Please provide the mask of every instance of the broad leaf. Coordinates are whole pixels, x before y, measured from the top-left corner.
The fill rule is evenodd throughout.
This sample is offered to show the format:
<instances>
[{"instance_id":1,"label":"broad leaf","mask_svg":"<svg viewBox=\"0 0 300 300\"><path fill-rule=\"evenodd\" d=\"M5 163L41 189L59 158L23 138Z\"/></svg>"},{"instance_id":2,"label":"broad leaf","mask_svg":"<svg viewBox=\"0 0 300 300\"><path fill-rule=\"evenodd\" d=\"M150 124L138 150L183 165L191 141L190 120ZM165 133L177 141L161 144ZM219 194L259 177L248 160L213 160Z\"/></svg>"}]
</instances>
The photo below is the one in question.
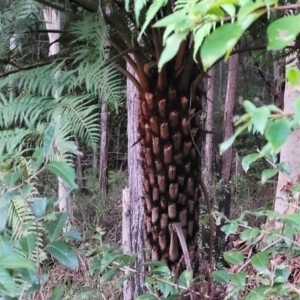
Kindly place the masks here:
<instances>
[{"instance_id":1,"label":"broad leaf","mask_svg":"<svg viewBox=\"0 0 300 300\"><path fill-rule=\"evenodd\" d=\"M47 245L46 248L47 252L50 253L50 254L64 265L72 269L73 269L77 268L79 264L77 256L68 244L62 241L56 241Z\"/></svg>"},{"instance_id":2,"label":"broad leaf","mask_svg":"<svg viewBox=\"0 0 300 300\"><path fill-rule=\"evenodd\" d=\"M233 251L228 251L224 253L224 259L228 262L235 265L242 265L244 262L244 256L241 252Z\"/></svg>"},{"instance_id":3,"label":"broad leaf","mask_svg":"<svg viewBox=\"0 0 300 300\"><path fill-rule=\"evenodd\" d=\"M287 282L289 277L291 273L289 266L279 265L281 266L276 266L275 275L275 277L274 282L281 283L285 283Z\"/></svg>"},{"instance_id":4,"label":"broad leaf","mask_svg":"<svg viewBox=\"0 0 300 300\"><path fill-rule=\"evenodd\" d=\"M47 205L47 198L36 198L30 205L32 211L34 215L38 218L42 217L45 214Z\"/></svg>"},{"instance_id":5,"label":"broad leaf","mask_svg":"<svg viewBox=\"0 0 300 300\"><path fill-rule=\"evenodd\" d=\"M250 240L248 239L252 239L256 237L260 234L260 230L257 228L248 228L250 229L246 229L241 233L240 238L245 241Z\"/></svg>"},{"instance_id":6,"label":"broad leaf","mask_svg":"<svg viewBox=\"0 0 300 300\"><path fill-rule=\"evenodd\" d=\"M56 215L56 220L53 221L49 223L48 231L49 235L48 234L49 239L51 242L55 241L65 226L68 218L68 213L64 212L62 212L57 214Z\"/></svg>"},{"instance_id":7,"label":"broad leaf","mask_svg":"<svg viewBox=\"0 0 300 300\"><path fill-rule=\"evenodd\" d=\"M257 270L262 273L268 275L270 274L270 272L268 268L269 264L269 256L267 252L265 251L257 253L253 257L252 255L251 262L252 266Z\"/></svg>"},{"instance_id":8,"label":"broad leaf","mask_svg":"<svg viewBox=\"0 0 300 300\"><path fill-rule=\"evenodd\" d=\"M270 110L266 107L261 107L257 109L252 113L252 120L253 124L258 131L262 134L264 133L270 114Z\"/></svg>"},{"instance_id":9,"label":"broad leaf","mask_svg":"<svg viewBox=\"0 0 300 300\"><path fill-rule=\"evenodd\" d=\"M114 267L110 269L103 274L100 279L100 283L101 285L113 279L114 276L121 271L120 268L120 266L116 266L118 267Z\"/></svg>"},{"instance_id":10,"label":"broad leaf","mask_svg":"<svg viewBox=\"0 0 300 300\"><path fill-rule=\"evenodd\" d=\"M252 153L254 154L250 154L244 157L242 161L242 165L244 170L245 170L246 173L249 169L250 164L254 162L258 159L260 158L260 154L258 153Z\"/></svg>"},{"instance_id":11,"label":"broad leaf","mask_svg":"<svg viewBox=\"0 0 300 300\"><path fill-rule=\"evenodd\" d=\"M246 282L246 273L245 271L241 271L237 273L235 273L230 275L230 279L231 279L235 286L241 288L245 286Z\"/></svg>"},{"instance_id":12,"label":"broad leaf","mask_svg":"<svg viewBox=\"0 0 300 300\"><path fill-rule=\"evenodd\" d=\"M153 268L153 272L155 275L159 275L165 277L165 276L169 276L171 273L171 272L168 266L160 266L158 267L154 269Z\"/></svg>"},{"instance_id":13,"label":"broad leaf","mask_svg":"<svg viewBox=\"0 0 300 300\"><path fill-rule=\"evenodd\" d=\"M11 243L8 239L8 238L2 235L0 235L0 257L7 257L14 254L14 251L12 247Z\"/></svg>"},{"instance_id":14,"label":"broad leaf","mask_svg":"<svg viewBox=\"0 0 300 300\"><path fill-rule=\"evenodd\" d=\"M284 223L285 223L290 226L298 230L300 230L300 213L294 213L289 215L288 215L283 219Z\"/></svg>"},{"instance_id":15,"label":"broad leaf","mask_svg":"<svg viewBox=\"0 0 300 300\"><path fill-rule=\"evenodd\" d=\"M291 67L287 69L287 73L286 76L288 80L292 86L296 86L300 84L300 70L296 68L292 67Z\"/></svg>"},{"instance_id":16,"label":"broad leaf","mask_svg":"<svg viewBox=\"0 0 300 300\"><path fill-rule=\"evenodd\" d=\"M284 119L280 119L275 121L267 128L265 135L267 139L272 146L275 151L280 149L280 148L287 139L291 131L290 125L288 121Z\"/></svg>"},{"instance_id":17,"label":"broad leaf","mask_svg":"<svg viewBox=\"0 0 300 300\"><path fill-rule=\"evenodd\" d=\"M160 299L158 298L152 294L143 294L145 295L141 295L136 298L136 300L156 300Z\"/></svg>"},{"instance_id":18,"label":"broad leaf","mask_svg":"<svg viewBox=\"0 0 300 300\"><path fill-rule=\"evenodd\" d=\"M64 233L63 232L63 236L74 240L81 241L82 241L82 238L80 232L73 230L69 230L71 231L68 231Z\"/></svg>"},{"instance_id":19,"label":"broad leaf","mask_svg":"<svg viewBox=\"0 0 300 300\"><path fill-rule=\"evenodd\" d=\"M8 271L1 267L0 268L0 286L1 286L0 290L4 291L8 296L13 297L17 295L18 290L13 278L12 277L9 273ZM0 293L1 295L1 291Z\"/></svg>"},{"instance_id":20,"label":"broad leaf","mask_svg":"<svg viewBox=\"0 0 300 300\"><path fill-rule=\"evenodd\" d=\"M65 287L56 287L51 296L49 300L59 300L63 299L64 294L66 289Z\"/></svg>"},{"instance_id":21,"label":"broad leaf","mask_svg":"<svg viewBox=\"0 0 300 300\"><path fill-rule=\"evenodd\" d=\"M265 169L264 171L263 169L262 176L262 180L261 178L262 184L263 184L267 182L267 180L276 175L279 171L278 169Z\"/></svg>"},{"instance_id":22,"label":"broad leaf","mask_svg":"<svg viewBox=\"0 0 300 300\"><path fill-rule=\"evenodd\" d=\"M226 24L220 27L219 27L211 34L205 39L202 46L200 50L204 70L206 70L212 66L215 62L226 54L228 55L241 37L243 33L243 29L239 25L235 24Z\"/></svg>"},{"instance_id":23,"label":"broad leaf","mask_svg":"<svg viewBox=\"0 0 300 300\"><path fill-rule=\"evenodd\" d=\"M53 173L55 175L62 179L65 184L71 189L75 189L78 187L76 183L75 184L76 175L73 167L67 163L65 162L52 162L48 164L46 168L47 169Z\"/></svg>"},{"instance_id":24,"label":"broad leaf","mask_svg":"<svg viewBox=\"0 0 300 300\"><path fill-rule=\"evenodd\" d=\"M2 267L6 269L21 269L25 268L28 269L35 270L35 264L30 260L26 258L21 256L14 253L14 254L11 255L6 257L0 257L0 267Z\"/></svg>"},{"instance_id":25,"label":"broad leaf","mask_svg":"<svg viewBox=\"0 0 300 300\"><path fill-rule=\"evenodd\" d=\"M191 284L193 280L193 271L190 271L186 270L182 272L178 280L179 285L188 288Z\"/></svg>"},{"instance_id":26,"label":"broad leaf","mask_svg":"<svg viewBox=\"0 0 300 300\"><path fill-rule=\"evenodd\" d=\"M228 272L223 270L219 270L217 271L216 271L212 273L213 279L220 283L224 283L225 284L229 283L230 279Z\"/></svg>"},{"instance_id":27,"label":"broad leaf","mask_svg":"<svg viewBox=\"0 0 300 300\"><path fill-rule=\"evenodd\" d=\"M226 238L231 234L237 233L236 232L238 228L238 224L234 222L230 222L232 223L227 224L223 226L222 225L221 232L222 230L225 234L226 232L226 237L224 238L228 239Z\"/></svg>"},{"instance_id":28,"label":"broad leaf","mask_svg":"<svg viewBox=\"0 0 300 300\"><path fill-rule=\"evenodd\" d=\"M291 45L291 44L300 32L299 23L300 25L300 15L295 15L297 16L289 16L281 18L276 20L270 24L267 30L268 38L268 50L278 50L282 49L287 46Z\"/></svg>"},{"instance_id":29,"label":"broad leaf","mask_svg":"<svg viewBox=\"0 0 300 300\"><path fill-rule=\"evenodd\" d=\"M245 107L246 112L252 115L257 109L257 108L251 101L247 100L246 99L243 103L244 109Z\"/></svg>"},{"instance_id":30,"label":"broad leaf","mask_svg":"<svg viewBox=\"0 0 300 300\"><path fill-rule=\"evenodd\" d=\"M7 205L3 205L5 206L0 207L0 232L4 231L5 230L8 217L8 212L9 206Z\"/></svg>"}]
</instances>

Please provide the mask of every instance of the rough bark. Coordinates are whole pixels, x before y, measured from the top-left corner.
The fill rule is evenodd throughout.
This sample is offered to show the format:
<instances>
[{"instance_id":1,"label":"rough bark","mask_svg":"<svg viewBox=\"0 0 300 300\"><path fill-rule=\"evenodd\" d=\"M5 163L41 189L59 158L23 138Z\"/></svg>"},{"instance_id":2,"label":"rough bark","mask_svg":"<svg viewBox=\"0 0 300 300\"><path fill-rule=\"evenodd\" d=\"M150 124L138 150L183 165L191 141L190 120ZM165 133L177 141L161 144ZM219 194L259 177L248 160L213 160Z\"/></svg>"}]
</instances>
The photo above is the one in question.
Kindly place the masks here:
<instances>
[{"instance_id":1,"label":"rough bark","mask_svg":"<svg viewBox=\"0 0 300 300\"><path fill-rule=\"evenodd\" d=\"M279 172L276 192L276 196L274 204L274 210L279 213L286 215L297 211L297 207L296 205L300 199L296 199L296 202L291 199L291 193L285 187L295 184L299 181L300 169L300 158L299 154L300 142L300 129L295 129L291 134L281 149L280 156L280 162L288 163L291 169L291 173L287 175L280 173ZM294 109L295 101L299 95L299 91L288 82L285 84L284 99L284 112L287 114L294 114ZM293 63L288 66L295 66L299 60L295 59ZM269 226L274 226L273 222L269 222ZM279 226L282 224L277 224L275 225Z\"/></svg>"},{"instance_id":2,"label":"rough bark","mask_svg":"<svg viewBox=\"0 0 300 300\"><path fill-rule=\"evenodd\" d=\"M127 237L123 236L123 246L125 251L131 253L139 253L138 259L135 263L134 268L140 271L143 271L142 266L144 259L143 253L141 253L144 246L144 227L143 218L144 214L143 193L142 183L143 177L141 159L140 161L141 147L139 142L138 124L139 108L139 94L136 88L129 79L127 82L127 101L128 123L128 153L129 193L129 204L123 207L127 211L123 212L127 217L125 221L129 229L126 231ZM138 295L142 294L143 290L144 277L139 273L137 273L124 283L123 290L123 298L127 300L132 300L136 299ZM133 74L133 70L127 65L127 70Z\"/></svg>"},{"instance_id":3,"label":"rough bark","mask_svg":"<svg viewBox=\"0 0 300 300\"><path fill-rule=\"evenodd\" d=\"M228 71L227 90L224 111L223 131L223 135L224 141L230 138L233 134L233 113L235 101L235 97L237 80L238 58L238 54L237 54L230 57L228 63ZM231 216L230 215L230 187L229 183L231 174L232 160L232 147L231 147L225 151L222 156L222 163L221 178L222 182L221 193L219 203L219 211L227 217ZM216 227L216 235L215 252L217 260L221 258L226 246L225 235L221 230L222 224Z\"/></svg>"},{"instance_id":4,"label":"rough bark","mask_svg":"<svg viewBox=\"0 0 300 300\"><path fill-rule=\"evenodd\" d=\"M101 108L101 137L100 146L99 167L99 188L101 197L106 197L107 193L108 185L108 110L107 103L102 103Z\"/></svg>"}]
</instances>

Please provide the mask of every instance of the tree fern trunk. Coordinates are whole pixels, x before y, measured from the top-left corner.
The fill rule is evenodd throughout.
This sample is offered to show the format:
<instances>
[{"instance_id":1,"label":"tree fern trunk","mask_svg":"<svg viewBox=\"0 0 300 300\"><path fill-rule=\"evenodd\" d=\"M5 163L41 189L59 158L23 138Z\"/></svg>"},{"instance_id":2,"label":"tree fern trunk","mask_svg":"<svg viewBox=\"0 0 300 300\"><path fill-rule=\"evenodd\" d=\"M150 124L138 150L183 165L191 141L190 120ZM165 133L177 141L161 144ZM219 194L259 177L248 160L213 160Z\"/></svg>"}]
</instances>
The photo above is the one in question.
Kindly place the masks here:
<instances>
[{"instance_id":1,"label":"tree fern trunk","mask_svg":"<svg viewBox=\"0 0 300 300\"><path fill-rule=\"evenodd\" d=\"M145 203L145 221L146 245L151 251L151 260L162 260L168 263L173 270L178 265L183 253L178 236L172 224L179 222L190 254L195 255L197 248L197 233L199 225L199 195L198 180L199 170L198 151L195 145L195 141L199 131L200 121L199 113L200 107L200 101L192 101L184 96L180 96L175 89L171 88L167 97L163 98L154 93L143 93L139 102L139 130L141 135L142 155L142 164L144 175L143 183Z\"/></svg>"}]
</instances>

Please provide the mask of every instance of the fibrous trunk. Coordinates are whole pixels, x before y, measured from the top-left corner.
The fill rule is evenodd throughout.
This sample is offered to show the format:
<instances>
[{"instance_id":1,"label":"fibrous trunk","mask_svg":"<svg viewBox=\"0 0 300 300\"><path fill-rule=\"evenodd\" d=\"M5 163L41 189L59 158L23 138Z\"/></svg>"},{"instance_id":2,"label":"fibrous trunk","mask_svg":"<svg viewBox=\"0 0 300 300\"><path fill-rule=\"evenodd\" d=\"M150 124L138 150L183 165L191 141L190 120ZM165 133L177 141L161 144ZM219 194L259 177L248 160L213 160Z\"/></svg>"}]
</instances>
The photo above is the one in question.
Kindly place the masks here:
<instances>
[{"instance_id":1,"label":"fibrous trunk","mask_svg":"<svg viewBox=\"0 0 300 300\"><path fill-rule=\"evenodd\" d=\"M190 99L177 93L176 89L170 87L168 97L163 98L154 93L140 93L139 120L139 129L141 136L142 165L144 173L144 179L143 186L144 190L146 246L151 250L151 259L166 261L172 268L176 267L183 254L178 236L172 224L179 223L190 254L195 254L197 249L197 233L199 226L199 190L198 186L199 166L199 150L196 145L197 138L199 134L200 122L200 101Z\"/></svg>"}]
</instances>

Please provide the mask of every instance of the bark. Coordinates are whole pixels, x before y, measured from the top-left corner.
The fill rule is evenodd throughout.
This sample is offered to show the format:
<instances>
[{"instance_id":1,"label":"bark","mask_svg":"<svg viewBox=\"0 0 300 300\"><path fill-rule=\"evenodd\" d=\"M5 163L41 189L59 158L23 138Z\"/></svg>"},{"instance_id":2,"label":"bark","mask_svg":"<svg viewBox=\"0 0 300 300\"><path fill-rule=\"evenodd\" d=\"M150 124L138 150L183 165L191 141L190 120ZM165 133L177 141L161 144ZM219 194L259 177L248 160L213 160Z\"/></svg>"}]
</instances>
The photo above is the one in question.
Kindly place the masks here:
<instances>
[{"instance_id":1,"label":"bark","mask_svg":"<svg viewBox=\"0 0 300 300\"><path fill-rule=\"evenodd\" d=\"M83 170L82 161L82 156L80 154L76 155L76 157L77 162L76 164L77 170L77 179L79 187L82 188L86 186L86 184ZM78 136L75 136L75 140L78 151L80 148L79 141L77 137Z\"/></svg>"},{"instance_id":2,"label":"bark","mask_svg":"<svg viewBox=\"0 0 300 300\"><path fill-rule=\"evenodd\" d=\"M228 71L227 90L224 111L223 135L224 141L230 138L233 134L233 113L235 101L235 97L237 81L238 58L238 54L229 57L228 67ZM227 217L231 216L230 215L230 206L231 202L230 191L230 181L232 165L232 147L231 147L225 151L222 156L222 168L221 173L222 179L221 196L219 202L219 211ZM226 246L225 235L221 230L221 228L224 224L223 223L216 227L216 235L215 252L217 260L221 258Z\"/></svg>"},{"instance_id":3,"label":"bark","mask_svg":"<svg viewBox=\"0 0 300 300\"><path fill-rule=\"evenodd\" d=\"M213 127L213 108L214 90L215 84L214 86L215 69L211 68L208 73L209 79L208 77L207 88L207 103L206 112L205 131L206 129L205 145L204 150L205 148L205 170L204 168L205 180L206 186L211 187L212 181L212 168L213 146L213 133L212 135Z\"/></svg>"},{"instance_id":4,"label":"bark","mask_svg":"<svg viewBox=\"0 0 300 300\"><path fill-rule=\"evenodd\" d=\"M284 59L280 59L282 60L277 61L279 60L274 61L273 65L274 79L274 104L279 108L283 110L284 108L284 101L285 81L285 65L284 67L285 62ZM274 56L275 56L276 52L273 52Z\"/></svg>"},{"instance_id":5,"label":"bark","mask_svg":"<svg viewBox=\"0 0 300 300\"><path fill-rule=\"evenodd\" d=\"M291 134L281 149L280 156L280 162L284 162L289 164L291 169L290 175L279 173L278 178L275 201L274 206L274 210L279 213L286 215L297 211L297 207L298 199L296 199L296 202L291 199L291 194L286 187L294 184L299 181L300 169L299 170L300 160L299 152L300 144L300 129L295 129ZM295 102L299 94L299 90L291 85L288 81L285 85L284 98L284 112L287 114L294 114L294 109ZM281 226L281 224L274 224L271 220L268 226ZM297 59L289 66L297 66L298 59Z\"/></svg>"},{"instance_id":6,"label":"bark","mask_svg":"<svg viewBox=\"0 0 300 300\"><path fill-rule=\"evenodd\" d=\"M108 110L107 103L103 102L101 108L101 137L100 146L99 167L99 183L100 193L101 197L106 197L107 193L108 185Z\"/></svg>"},{"instance_id":7,"label":"bark","mask_svg":"<svg viewBox=\"0 0 300 300\"><path fill-rule=\"evenodd\" d=\"M125 221L126 226L128 226L127 231L123 227L123 233L127 235L123 237L123 250L130 253L139 253L138 258L135 263L134 268L140 271L143 271L142 265L144 261L144 256L142 250L144 246L144 227L143 218L144 214L143 195L142 183L143 179L142 167L140 159L141 149L140 143L136 143L139 139L138 126L138 119L139 113L138 109L139 105L139 94L135 87L130 80L127 80L127 101L128 123L128 151L129 195L129 202L124 208L123 215L126 214L126 222L124 219L123 226ZM137 273L124 283L123 290L123 298L127 300L133 300L137 298L137 296L143 293L144 277L139 273ZM127 70L133 74L133 70L127 65Z\"/></svg>"}]
</instances>

